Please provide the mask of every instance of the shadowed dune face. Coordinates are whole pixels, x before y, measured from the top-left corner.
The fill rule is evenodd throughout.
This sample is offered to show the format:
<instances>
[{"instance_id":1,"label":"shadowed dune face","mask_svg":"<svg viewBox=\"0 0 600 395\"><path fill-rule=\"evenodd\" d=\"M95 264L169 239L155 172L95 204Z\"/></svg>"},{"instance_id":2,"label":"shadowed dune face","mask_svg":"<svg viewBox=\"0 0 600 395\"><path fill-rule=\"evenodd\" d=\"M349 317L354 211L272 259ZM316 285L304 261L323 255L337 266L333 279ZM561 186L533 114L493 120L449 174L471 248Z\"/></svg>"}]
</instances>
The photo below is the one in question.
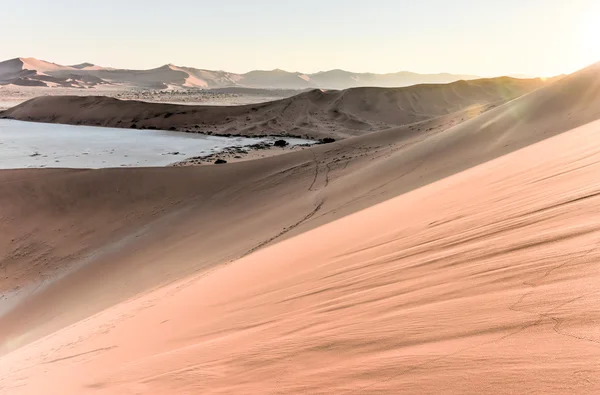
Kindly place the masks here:
<instances>
[{"instance_id":1,"label":"shadowed dune face","mask_svg":"<svg viewBox=\"0 0 600 395\"><path fill-rule=\"evenodd\" d=\"M38 97L1 113L0 116L18 120L128 128L155 128L219 134L246 135L290 135L314 138L334 137L341 138L355 136L396 126L424 121L470 108L497 105L525 94L545 85L540 79L522 80L504 77L502 78L464 81L443 85L419 85L410 87L389 89L377 88L358 88L342 91L326 91L314 90L289 98L267 103L233 107L192 106L125 101L103 97Z\"/></svg>"},{"instance_id":2,"label":"shadowed dune face","mask_svg":"<svg viewBox=\"0 0 600 395\"><path fill-rule=\"evenodd\" d=\"M191 277L121 304L0 359L0 389L11 394L49 393L76 394L93 391L100 394L151 392L155 394L209 393L374 394L457 392L471 394L495 392L520 393L596 393L600 390L599 373L598 299L600 227L600 191L596 176L600 170L600 123L595 122L427 186L253 254L208 274Z\"/></svg>"},{"instance_id":3,"label":"shadowed dune face","mask_svg":"<svg viewBox=\"0 0 600 395\"><path fill-rule=\"evenodd\" d=\"M265 181L268 191L279 186L279 174L294 174L293 178L286 180L291 189L299 191L296 196L320 207L324 204L333 215L323 216L323 212L311 220L327 221L340 216L335 212L348 213L425 183L403 180L387 168L410 168L412 163L405 163L416 143L429 144L430 137L443 130L479 114L485 106L435 119L431 122L389 131L370 138L334 144L272 160L218 169L190 169L183 171L172 169L118 170L70 172L50 171L45 174L29 171L0 173L7 180L1 183L6 230L17 236L11 240L5 239L3 248L6 252L3 261L10 279L4 289L9 291L13 287L24 287L32 277L40 279L57 276L56 270L96 255L106 244L110 244L171 211L210 202L228 192L237 203L249 206L255 193L252 187ZM349 106L364 102L364 93L358 90L359 100L347 101L352 92L334 93L337 101L346 101L340 105ZM297 214L292 208L289 219L285 217L275 222L276 227L285 228L296 221ZM314 101L332 102L330 96L318 92ZM392 188L384 187L391 180L403 185ZM325 198L307 197L323 190ZM271 207L282 206L284 202L268 201ZM426 182L434 181L440 176L435 172ZM349 182L332 182L339 177L345 177ZM36 227L40 223L50 224L42 230ZM235 200L236 193L242 194L245 199ZM206 209L197 215L205 219ZM80 224L80 218L87 218L86 223ZM438 87L425 87L429 90L442 89ZM213 210L216 204L206 205ZM301 217L310 214L302 212Z\"/></svg>"}]
</instances>

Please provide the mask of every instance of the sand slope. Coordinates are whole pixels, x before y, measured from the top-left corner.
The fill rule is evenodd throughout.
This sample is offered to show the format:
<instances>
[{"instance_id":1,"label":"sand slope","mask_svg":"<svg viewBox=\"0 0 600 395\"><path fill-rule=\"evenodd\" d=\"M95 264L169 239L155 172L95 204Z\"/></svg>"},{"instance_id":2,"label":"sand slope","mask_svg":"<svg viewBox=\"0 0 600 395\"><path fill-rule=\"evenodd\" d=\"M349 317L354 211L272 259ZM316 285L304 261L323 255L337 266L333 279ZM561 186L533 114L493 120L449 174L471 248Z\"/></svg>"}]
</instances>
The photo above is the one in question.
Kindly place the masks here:
<instances>
[{"instance_id":1,"label":"sand slope","mask_svg":"<svg viewBox=\"0 0 600 395\"><path fill-rule=\"evenodd\" d=\"M451 84L423 85L392 89L376 88L358 88L341 91L327 91L313 90L293 97L267 103L234 107L192 106L125 101L103 97L38 97L1 113L0 116L19 120L129 128L156 128L219 134L246 135L290 135L316 138L331 137L343 138L435 118L466 109L486 105L497 105L547 85L539 79L523 80L504 77L500 78L456 82Z\"/></svg>"},{"instance_id":2,"label":"sand slope","mask_svg":"<svg viewBox=\"0 0 600 395\"><path fill-rule=\"evenodd\" d=\"M12 236L0 239L3 298L0 314L0 354L16 350L0 359L0 389L12 394L47 391L127 393L138 391L240 393L353 393L437 392L450 388L455 392L596 392L595 352L597 311L594 285L597 237L596 198L597 123L551 139L460 174L467 169L600 118L600 67L596 65L486 112L483 106L278 157L217 167L194 168L0 171L0 234ZM44 339L36 346L27 344L114 305L111 310ZM156 291L119 306L121 301L152 289ZM177 281L196 272L204 276L187 280ZM79 378L73 382L60 381L69 374ZM258 251L225 267L219 265ZM51 279L31 294L43 279Z\"/></svg>"},{"instance_id":3,"label":"sand slope","mask_svg":"<svg viewBox=\"0 0 600 395\"><path fill-rule=\"evenodd\" d=\"M600 243L600 191L596 176L600 170L600 123L594 123L438 182L258 252L211 273L187 279L119 305L0 359L0 388L7 393L115 394L258 393L338 394L453 393L597 393L600 389L598 360L600 353L598 294Z\"/></svg>"},{"instance_id":4,"label":"sand slope","mask_svg":"<svg viewBox=\"0 0 600 395\"><path fill-rule=\"evenodd\" d=\"M0 281L0 290L27 295L45 279L54 279L16 307L12 308L20 299L11 294L3 304L9 308L0 318L0 352L9 351L147 289L237 258L265 246L302 233L520 148L599 118L598 69L591 67L564 80L479 115L487 107L467 110L411 125L349 139L278 157L210 168L122 169L92 171L32 170L0 172L0 233L13 236L0 239L1 266L6 274ZM59 281L55 277L73 272Z\"/></svg>"}]
</instances>

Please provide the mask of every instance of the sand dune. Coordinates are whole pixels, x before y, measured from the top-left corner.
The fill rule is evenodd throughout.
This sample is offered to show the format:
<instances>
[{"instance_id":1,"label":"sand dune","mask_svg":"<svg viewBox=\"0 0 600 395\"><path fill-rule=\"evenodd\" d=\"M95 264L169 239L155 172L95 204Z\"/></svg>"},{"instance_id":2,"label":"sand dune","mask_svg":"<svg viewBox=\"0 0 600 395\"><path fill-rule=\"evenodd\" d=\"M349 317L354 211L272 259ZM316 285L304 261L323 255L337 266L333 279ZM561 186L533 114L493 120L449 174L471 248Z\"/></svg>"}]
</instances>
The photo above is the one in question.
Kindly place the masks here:
<instances>
[{"instance_id":1,"label":"sand dune","mask_svg":"<svg viewBox=\"0 0 600 395\"><path fill-rule=\"evenodd\" d=\"M23 63L22 68L25 70L37 71L42 73L61 70L71 70L74 68L69 66L64 66L49 62L32 58L20 58L19 60Z\"/></svg>"},{"instance_id":2,"label":"sand dune","mask_svg":"<svg viewBox=\"0 0 600 395\"><path fill-rule=\"evenodd\" d=\"M0 389L12 394L44 392L152 393L423 393L542 392L597 392L597 299L593 285L598 273L594 264L598 242L596 177L600 145L597 135L600 116L600 65L596 65L490 110L487 104L277 157L216 167L144 169L1 171L0 178L0 234L12 234L12 240L0 239L1 267L9 269L0 286L15 306L0 317L0 353L16 350L0 359ZM334 102L359 111L359 106L341 93Z\"/></svg>"},{"instance_id":3,"label":"sand dune","mask_svg":"<svg viewBox=\"0 0 600 395\"><path fill-rule=\"evenodd\" d=\"M205 275L192 277L118 305L1 359L0 364L0 389L11 394L49 393L76 394L84 392L114 394L141 393L314 393L511 393L597 393L600 389L597 361L600 354L596 322L600 317L597 302L598 260L600 191L595 181L600 167L599 123L594 123L428 186L264 250Z\"/></svg>"},{"instance_id":4,"label":"sand dune","mask_svg":"<svg viewBox=\"0 0 600 395\"><path fill-rule=\"evenodd\" d=\"M11 84L26 86L47 86L47 82L40 75L53 76L58 86L84 88L117 84L136 89L161 89L241 87L267 89L308 89L312 88L333 89L344 89L363 86L396 87L427 83L448 83L460 80L471 80L479 77L471 75L463 75L443 73L437 74L419 74L405 71L391 74L356 73L340 70L333 70L311 74L278 70L256 70L241 74L223 71L200 69L169 64L149 70L134 70L109 68L88 63L66 66L32 58L18 58L0 62L0 85ZM25 70L29 73L20 73ZM10 73L5 71L11 69Z\"/></svg>"},{"instance_id":5,"label":"sand dune","mask_svg":"<svg viewBox=\"0 0 600 395\"><path fill-rule=\"evenodd\" d=\"M33 58L17 58L0 62L0 86L5 85L11 85L33 87L52 87L75 88L88 88L107 83L99 78L88 73L89 71L98 69L92 65L84 64L85 67L65 66Z\"/></svg>"},{"instance_id":6,"label":"sand dune","mask_svg":"<svg viewBox=\"0 0 600 395\"><path fill-rule=\"evenodd\" d=\"M38 97L1 113L0 116L21 120L130 128L145 128L172 129L218 134L249 135L288 135L317 138L330 137L343 138L431 119L466 109L486 105L497 105L525 94L545 85L540 79L521 80L502 78L455 82L451 84L423 85L395 89L373 88L358 88L342 91L326 91L314 90L289 98L267 103L234 107L190 106L124 101L103 97Z\"/></svg>"},{"instance_id":7,"label":"sand dune","mask_svg":"<svg viewBox=\"0 0 600 395\"><path fill-rule=\"evenodd\" d=\"M0 205L4 221L0 222L2 233L15 235L12 240L4 239L0 250L5 251L2 264L10 271L0 286L5 292L19 290L25 295L42 281L83 266L75 275L81 282L68 275L59 286L48 287L18 309L6 315L0 324L0 336L6 339L20 332L29 333L20 340L25 343L147 288L238 257L265 245L299 234L525 146L598 118L598 71L591 67L567 79L479 115L487 106L462 111L423 122L357 137L283 156L213 168L163 169L121 169L93 171L29 170L0 172ZM46 303L70 314L55 314ZM90 301L83 306L77 302L84 299ZM40 229L39 223L51 224Z\"/></svg>"}]
</instances>

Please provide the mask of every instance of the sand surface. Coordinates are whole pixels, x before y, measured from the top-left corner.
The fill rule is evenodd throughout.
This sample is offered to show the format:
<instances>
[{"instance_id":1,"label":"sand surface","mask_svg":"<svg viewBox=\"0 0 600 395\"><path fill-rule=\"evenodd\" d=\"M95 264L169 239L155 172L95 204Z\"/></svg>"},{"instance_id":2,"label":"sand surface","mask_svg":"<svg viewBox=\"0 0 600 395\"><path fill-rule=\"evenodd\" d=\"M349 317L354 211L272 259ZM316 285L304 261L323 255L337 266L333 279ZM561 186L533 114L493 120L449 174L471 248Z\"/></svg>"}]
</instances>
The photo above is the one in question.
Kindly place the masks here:
<instances>
[{"instance_id":1,"label":"sand surface","mask_svg":"<svg viewBox=\"0 0 600 395\"><path fill-rule=\"evenodd\" d=\"M0 363L0 388L7 393L115 394L258 393L471 393L597 393L600 389L599 291L600 187L596 179L600 168L600 123L594 123L475 168L263 250L210 273L185 279L123 303L3 358Z\"/></svg>"},{"instance_id":2,"label":"sand surface","mask_svg":"<svg viewBox=\"0 0 600 395\"><path fill-rule=\"evenodd\" d=\"M42 96L88 96L93 95L111 97L123 100L135 100L148 102L178 104L223 106L244 105L278 100L296 95L302 91L296 90L278 90L237 88L207 89L183 89L167 90L145 89L133 89L120 85L102 86L91 89L66 88L56 87L52 88L46 87L33 87L9 85L0 86L0 111L16 106L28 100Z\"/></svg>"},{"instance_id":3,"label":"sand surface","mask_svg":"<svg viewBox=\"0 0 600 395\"><path fill-rule=\"evenodd\" d=\"M0 234L12 237L0 239L0 294L0 393L296 393L531 393L598 393L598 298L596 293L598 229L598 167L600 116L600 65L595 65L522 97L484 111L468 109L279 156L218 166L148 169L58 170L50 169L0 171Z\"/></svg>"},{"instance_id":4,"label":"sand surface","mask_svg":"<svg viewBox=\"0 0 600 395\"><path fill-rule=\"evenodd\" d=\"M0 277L0 288L6 312L0 319L0 340L18 337L19 341L0 341L0 353L16 348L145 290L237 258L263 247L302 233L528 145L600 118L597 68L592 67L530 94L479 115L480 111L466 110L413 125L408 125L274 157L224 165L189 168L79 170L26 170L0 171L0 233L12 237L0 239L0 266L5 274Z\"/></svg>"}]
</instances>

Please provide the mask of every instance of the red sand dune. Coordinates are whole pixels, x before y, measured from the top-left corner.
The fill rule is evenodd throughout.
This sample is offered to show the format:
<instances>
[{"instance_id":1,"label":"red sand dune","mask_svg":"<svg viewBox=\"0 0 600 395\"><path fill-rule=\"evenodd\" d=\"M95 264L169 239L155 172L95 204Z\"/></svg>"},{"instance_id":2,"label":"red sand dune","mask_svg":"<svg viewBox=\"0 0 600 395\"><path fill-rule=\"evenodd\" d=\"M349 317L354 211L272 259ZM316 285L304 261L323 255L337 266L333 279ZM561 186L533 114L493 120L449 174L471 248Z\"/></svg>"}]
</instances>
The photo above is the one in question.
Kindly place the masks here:
<instances>
[{"instance_id":1,"label":"red sand dune","mask_svg":"<svg viewBox=\"0 0 600 395\"><path fill-rule=\"evenodd\" d=\"M600 187L596 180L600 167L600 123L594 123L506 156L281 243L209 273L187 279L127 301L4 357L0 363L0 389L11 394L54 393L69 394L92 393L105 394L274 393L298 394L413 393L598 393L600 347L598 294L600 243Z\"/></svg>"},{"instance_id":2,"label":"red sand dune","mask_svg":"<svg viewBox=\"0 0 600 395\"><path fill-rule=\"evenodd\" d=\"M596 65L484 113L469 110L276 157L218 167L143 169L1 171L0 178L0 234L12 234L12 239L0 238L1 266L13 270L0 281L3 292L20 287L23 299L8 298L11 307L0 319L0 393L20 394L245 393L598 393L599 314L597 293L600 189L597 178L600 155L600 111L600 65ZM41 289L27 295L43 279L50 280Z\"/></svg>"}]
</instances>

